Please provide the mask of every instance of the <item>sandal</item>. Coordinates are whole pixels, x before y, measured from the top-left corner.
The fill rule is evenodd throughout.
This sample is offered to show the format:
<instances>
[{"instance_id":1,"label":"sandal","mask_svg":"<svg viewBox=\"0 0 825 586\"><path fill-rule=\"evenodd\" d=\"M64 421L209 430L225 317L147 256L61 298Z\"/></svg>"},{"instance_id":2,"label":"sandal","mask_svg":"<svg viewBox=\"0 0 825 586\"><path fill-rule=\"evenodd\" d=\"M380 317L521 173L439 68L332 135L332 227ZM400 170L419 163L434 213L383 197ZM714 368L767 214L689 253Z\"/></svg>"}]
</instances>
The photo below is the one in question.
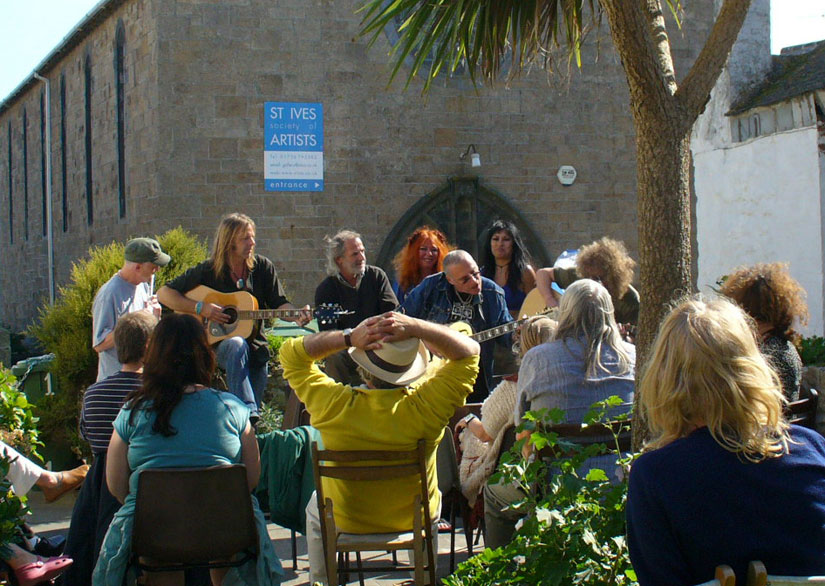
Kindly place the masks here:
<instances>
[{"instance_id":1,"label":"sandal","mask_svg":"<svg viewBox=\"0 0 825 586\"><path fill-rule=\"evenodd\" d=\"M26 564L13 570L19 585L20 586L35 586L44 582L50 581L59 575L73 563L73 559L66 556L62 556L45 559L37 555L37 561Z\"/></svg>"},{"instance_id":2,"label":"sandal","mask_svg":"<svg viewBox=\"0 0 825 586\"><path fill-rule=\"evenodd\" d=\"M436 522L437 528L439 533L447 533L452 530L452 526L450 522L440 517Z\"/></svg>"}]
</instances>

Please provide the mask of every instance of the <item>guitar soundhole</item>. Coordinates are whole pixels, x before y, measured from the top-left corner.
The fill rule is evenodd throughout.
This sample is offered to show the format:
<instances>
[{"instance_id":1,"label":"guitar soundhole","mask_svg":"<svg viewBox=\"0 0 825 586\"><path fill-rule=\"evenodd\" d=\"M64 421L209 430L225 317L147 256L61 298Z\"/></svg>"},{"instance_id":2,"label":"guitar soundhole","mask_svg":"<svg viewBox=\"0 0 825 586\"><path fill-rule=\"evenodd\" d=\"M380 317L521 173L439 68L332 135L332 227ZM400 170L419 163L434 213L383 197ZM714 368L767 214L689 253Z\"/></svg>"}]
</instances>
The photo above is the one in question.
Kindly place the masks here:
<instances>
[{"instance_id":1,"label":"guitar soundhole","mask_svg":"<svg viewBox=\"0 0 825 586\"><path fill-rule=\"evenodd\" d=\"M238 319L238 314L236 309L232 307L224 307L222 311L230 318L228 324L234 324Z\"/></svg>"}]
</instances>

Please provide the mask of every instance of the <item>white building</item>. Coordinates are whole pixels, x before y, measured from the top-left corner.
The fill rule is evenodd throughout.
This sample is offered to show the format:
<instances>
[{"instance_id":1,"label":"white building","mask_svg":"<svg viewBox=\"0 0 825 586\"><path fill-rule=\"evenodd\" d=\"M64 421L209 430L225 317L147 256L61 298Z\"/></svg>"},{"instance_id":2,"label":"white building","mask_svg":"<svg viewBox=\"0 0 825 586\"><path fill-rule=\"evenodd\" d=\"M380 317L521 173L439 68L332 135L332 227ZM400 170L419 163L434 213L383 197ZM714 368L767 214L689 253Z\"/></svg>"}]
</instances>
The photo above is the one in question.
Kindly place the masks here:
<instances>
[{"instance_id":1,"label":"white building","mask_svg":"<svg viewBox=\"0 0 825 586\"><path fill-rule=\"evenodd\" d=\"M697 285L704 293L715 287L718 279L740 265L779 261L789 263L791 273L807 291L810 319L807 327L801 329L803 335L822 335L825 330L825 274L822 267L825 250L825 61L825 41L786 49L778 56L770 56L769 13L767 0L756 0L753 5L730 59L729 65L717 84L707 109L694 128L692 143L695 170L696 234L698 249Z\"/></svg>"}]
</instances>

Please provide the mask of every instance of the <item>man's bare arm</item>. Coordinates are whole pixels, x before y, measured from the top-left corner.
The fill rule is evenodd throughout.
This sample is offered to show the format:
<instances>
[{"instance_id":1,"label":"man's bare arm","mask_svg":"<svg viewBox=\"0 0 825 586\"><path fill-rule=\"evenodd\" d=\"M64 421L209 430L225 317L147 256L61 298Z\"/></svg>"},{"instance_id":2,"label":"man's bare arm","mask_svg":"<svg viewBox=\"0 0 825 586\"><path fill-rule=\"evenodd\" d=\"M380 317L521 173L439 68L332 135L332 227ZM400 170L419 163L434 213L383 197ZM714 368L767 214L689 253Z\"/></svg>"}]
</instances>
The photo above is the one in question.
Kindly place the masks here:
<instances>
[{"instance_id":1,"label":"man's bare arm","mask_svg":"<svg viewBox=\"0 0 825 586\"><path fill-rule=\"evenodd\" d=\"M558 302L552 291L552 285L554 281L554 272L553 268L548 267L539 269L536 273L536 287L544 299L548 308L557 306Z\"/></svg>"},{"instance_id":2,"label":"man's bare arm","mask_svg":"<svg viewBox=\"0 0 825 586\"><path fill-rule=\"evenodd\" d=\"M114 331L110 331L107 335L98 345L92 346L95 352L99 353L114 347Z\"/></svg>"}]
</instances>

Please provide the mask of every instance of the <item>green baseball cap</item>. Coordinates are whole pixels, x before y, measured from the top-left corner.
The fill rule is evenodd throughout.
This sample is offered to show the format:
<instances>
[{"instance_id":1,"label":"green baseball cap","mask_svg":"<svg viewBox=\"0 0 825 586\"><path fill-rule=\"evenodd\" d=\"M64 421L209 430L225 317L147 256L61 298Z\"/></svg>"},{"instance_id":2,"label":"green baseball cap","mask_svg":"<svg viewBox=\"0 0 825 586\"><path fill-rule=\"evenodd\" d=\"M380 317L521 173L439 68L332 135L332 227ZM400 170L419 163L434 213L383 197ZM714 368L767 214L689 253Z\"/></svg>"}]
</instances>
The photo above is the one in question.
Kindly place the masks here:
<instances>
[{"instance_id":1,"label":"green baseball cap","mask_svg":"<svg viewBox=\"0 0 825 586\"><path fill-rule=\"evenodd\" d=\"M161 267L165 266L170 262L171 257L162 251L160 244L156 240L149 238L136 238L131 240L126 244L124 256L127 261L138 263L150 262Z\"/></svg>"}]
</instances>

